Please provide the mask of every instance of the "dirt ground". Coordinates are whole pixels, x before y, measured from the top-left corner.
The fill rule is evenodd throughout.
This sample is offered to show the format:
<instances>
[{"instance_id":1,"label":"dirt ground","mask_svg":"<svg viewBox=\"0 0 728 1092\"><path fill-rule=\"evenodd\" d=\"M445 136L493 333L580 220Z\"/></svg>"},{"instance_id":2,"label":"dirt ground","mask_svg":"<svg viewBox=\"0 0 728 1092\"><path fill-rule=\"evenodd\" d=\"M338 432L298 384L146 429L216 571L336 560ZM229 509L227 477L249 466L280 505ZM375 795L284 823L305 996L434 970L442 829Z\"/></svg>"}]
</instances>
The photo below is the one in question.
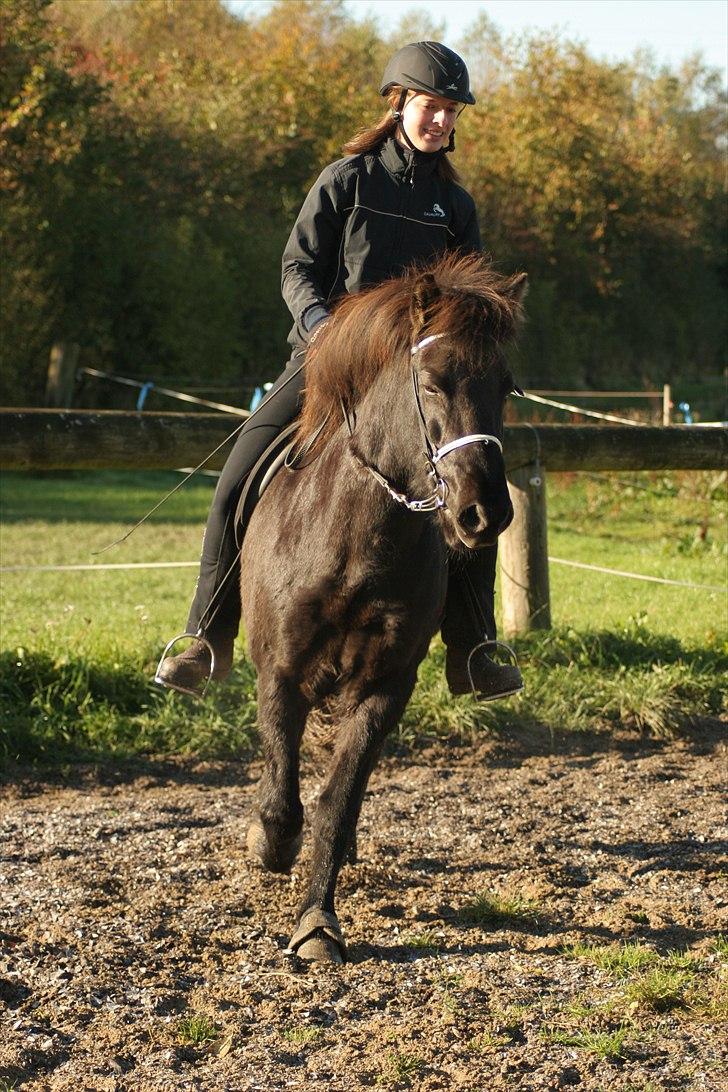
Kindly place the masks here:
<instances>
[{"instance_id":1,"label":"dirt ground","mask_svg":"<svg viewBox=\"0 0 728 1092\"><path fill-rule=\"evenodd\" d=\"M258 768L238 763L154 762L67 771L52 781L21 774L0 786L0 1009L0 1090L202 1090L410 1088L420 1090L605 1089L728 1089L725 1021L725 943L716 939L728 920L725 795L726 727L712 721L681 741L643 741L634 738L502 739L387 758L373 775L359 827L359 862L342 869L337 909L350 949L350 963L326 969L284 955L308 859L306 847L291 877L268 875L247 859L244 848ZM653 1007L627 992L641 974L624 979L568 946L630 943L652 956L689 951L681 997ZM476 922L463 908L483 891L519 899L493 923ZM303 802L313 801L322 769L313 757L307 763ZM598 1049L625 1028L619 1052Z\"/></svg>"}]
</instances>

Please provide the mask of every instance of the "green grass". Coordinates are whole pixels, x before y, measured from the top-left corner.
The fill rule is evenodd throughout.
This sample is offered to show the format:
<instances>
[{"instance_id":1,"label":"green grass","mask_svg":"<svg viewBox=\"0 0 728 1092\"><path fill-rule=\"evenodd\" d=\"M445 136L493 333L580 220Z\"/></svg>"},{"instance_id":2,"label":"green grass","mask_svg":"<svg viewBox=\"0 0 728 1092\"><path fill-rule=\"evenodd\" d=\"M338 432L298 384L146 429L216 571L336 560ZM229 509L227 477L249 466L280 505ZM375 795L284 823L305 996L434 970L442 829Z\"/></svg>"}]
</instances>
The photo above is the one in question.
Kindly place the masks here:
<instances>
[{"instance_id":1,"label":"green grass","mask_svg":"<svg viewBox=\"0 0 728 1092\"><path fill-rule=\"evenodd\" d=\"M219 1035L219 1031L214 1022L207 1015L194 1013L183 1018L179 1023L177 1029L180 1042L191 1045L199 1045L216 1040Z\"/></svg>"},{"instance_id":2,"label":"green grass","mask_svg":"<svg viewBox=\"0 0 728 1092\"><path fill-rule=\"evenodd\" d=\"M724 934L718 934L713 940L711 946L713 951L720 957L724 959L728 959L728 936Z\"/></svg>"},{"instance_id":3,"label":"green grass","mask_svg":"<svg viewBox=\"0 0 728 1092\"><path fill-rule=\"evenodd\" d=\"M537 904L531 900L499 893L484 891L475 896L461 908L459 916L466 924L484 926L502 926L532 924L537 920Z\"/></svg>"},{"instance_id":4,"label":"green grass","mask_svg":"<svg viewBox=\"0 0 728 1092\"><path fill-rule=\"evenodd\" d=\"M413 1053L391 1051L385 1056L380 1075L376 1078L376 1083L382 1085L393 1085L402 1084L408 1087L412 1079L423 1067L424 1061L421 1057Z\"/></svg>"},{"instance_id":5,"label":"green grass","mask_svg":"<svg viewBox=\"0 0 728 1092\"><path fill-rule=\"evenodd\" d=\"M688 991L693 982L693 976L682 970L675 970L663 967L657 967L628 984L625 991L625 999L636 1008L644 1008L657 1012L665 1012L673 1009L687 1007L689 1004Z\"/></svg>"},{"instance_id":6,"label":"green grass","mask_svg":"<svg viewBox=\"0 0 728 1092\"><path fill-rule=\"evenodd\" d=\"M284 1039L291 1044L297 1046L307 1046L321 1039L323 1035L323 1028L316 1026L298 1026L284 1029L283 1034Z\"/></svg>"},{"instance_id":7,"label":"green grass","mask_svg":"<svg viewBox=\"0 0 728 1092\"><path fill-rule=\"evenodd\" d=\"M0 663L0 759L48 762L95 756L171 752L218 756L238 754L255 746L255 680L241 644L234 678L201 705L158 690L149 680L167 638L182 630L197 572L189 569L3 574ZM450 735L464 737L516 728L561 731L608 731L618 727L664 737L681 730L696 717L721 714L726 699L722 680L728 671L724 599L717 593L647 584L551 565L554 629L515 641L527 688L520 697L486 705L449 695L444 678L444 650L438 638L420 669L418 686L399 729L399 743ZM52 565L97 562L189 561L196 559L214 481L208 478L189 483L123 545L97 558L92 555L120 535L180 478L172 473L99 472L85 474L7 475L2 479L2 564ZM618 478L554 475L549 478L550 554L698 583L719 584L725 567L724 479L714 473L631 476L627 484Z\"/></svg>"},{"instance_id":8,"label":"green grass","mask_svg":"<svg viewBox=\"0 0 728 1092\"><path fill-rule=\"evenodd\" d=\"M629 1033L629 1028L623 1026L613 1031L592 1031L587 1029L571 1031L559 1029L547 1028L542 1029L541 1036L546 1041L574 1047L602 1060L615 1061L624 1057L625 1041Z\"/></svg>"},{"instance_id":9,"label":"green grass","mask_svg":"<svg viewBox=\"0 0 728 1092\"><path fill-rule=\"evenodd\" d=\"M436 933L430 930L426 930L419 933L408 933L403 935L400 939L403 946L417 950L436 952L440 947L440 942Z\"/></svg>"},{"instance_id":10,"label":"green grass","mask_svg":"<svg viewBox=\"0 0 728 1092\"><path fill-rule=\"evenodd\" d=\"M564 953L571 958L591 963L621 979L630 977L652 965L661 958L654 949L638 944L631 943L603 946L593 944L577 943L564 948Z\"/></svg>"},{"instance_id":11,"label":"green grass","mask_svg":"<svg viewBox=\"0 0 728 1092\"><path fill-rule=\"evenodd\" d=\"M644 945L628 943L621 945L572 944L564 949L564 954L571 958L590 963L623 983L623 988L600 1013L590 1005L572 1004L570 1012L582 1022L586 1019L598 1018L621 1011L623 1020L632 1020L642 1014L659 1014L683 1009L691 1019L709 1023L726 1017L726 1002L721 987L719 966L714 972L709 963L699 952L671 951L662 954ZM715 944L712 951L719 954Z\"/></svg>"},{"instance_id":12,"label":"green grass","mask_svg":"<svg viewBox=\"0 0 728 1092\"><path fill-rule=\"evenodd\" d=\"M467 1045L470 1050L478 1054L491 1054L508 1046L512 1042L511 1038L507 1035L490 1030L487 1030L475 1036L468 1041Z\"/></svg>"}]
</instances>

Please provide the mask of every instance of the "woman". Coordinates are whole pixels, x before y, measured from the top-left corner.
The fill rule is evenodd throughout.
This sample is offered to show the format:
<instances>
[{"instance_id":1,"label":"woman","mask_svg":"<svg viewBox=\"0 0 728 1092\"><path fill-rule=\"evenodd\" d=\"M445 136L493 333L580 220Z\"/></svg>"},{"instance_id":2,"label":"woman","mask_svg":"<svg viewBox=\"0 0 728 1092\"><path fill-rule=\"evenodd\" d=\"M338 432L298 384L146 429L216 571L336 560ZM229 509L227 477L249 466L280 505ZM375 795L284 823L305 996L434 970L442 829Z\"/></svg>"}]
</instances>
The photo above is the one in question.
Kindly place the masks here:
<instances>
[{"instance_id":1,"label":"woman","mask_svg":"<svg viewBox=\"0 0 728 1092\"><path fill-rule=\"evenodd\" d=\"M475 103L466 66L457 54L437 42L418 42L401 48L387 64L379 93L388 98L389 108L378 124L362 131L343 148L347 155L324 170L306 198L285 248L282 266L282 293L295 321L288 339L293 350L289 363L255 413L246 422L221 474L206 527L197 586L186 633L197 638L185 652L163 659L155 681L185 692L200 693L211 674L210 645L215 653L212 679L225 679L231 668L234 639L239 627L238 551L233 520L243 480L271 440L297 415L303 385L305 352L327 320L331 304L340 296L398 275L413 262L433 259L447 250L480 251L480 237L474 201L460 185L446 154L454 149L455 119L466 105ZM475 691L485 701L517 692L524 686L518 667L496 663L481 649L471 658L472 649L496 638L493 605L496 547L472 553L463 566L449 575L446 615L441 631L447 647L446 676L453 694Z\"/></svg>"}]
</instances>

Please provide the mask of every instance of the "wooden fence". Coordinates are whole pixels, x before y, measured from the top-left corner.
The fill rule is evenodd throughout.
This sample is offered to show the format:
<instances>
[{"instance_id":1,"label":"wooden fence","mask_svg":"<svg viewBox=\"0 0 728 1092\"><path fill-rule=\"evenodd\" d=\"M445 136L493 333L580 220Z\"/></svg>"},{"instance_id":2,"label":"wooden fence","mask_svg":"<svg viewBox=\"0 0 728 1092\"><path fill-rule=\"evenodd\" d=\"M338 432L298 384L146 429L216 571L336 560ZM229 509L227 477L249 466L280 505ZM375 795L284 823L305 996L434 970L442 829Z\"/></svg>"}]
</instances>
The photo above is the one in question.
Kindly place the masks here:
<instances>
[{"instance_id":1,"label":"wooden fence","mask_svg":"<svg viewBox=\"0 0 728 1092\"><path fill-rule=\"evenodd\" d=\"M507 636L550 626L550 611L546 517L546 471L699 470L728 467L728 429L722 428L523 424L506 427L504 441L507 471L516 515L512 526L501 538L500 554L503 579L504 632ZM30 471L108 469L167 469L200 464L218 445L221 449L205 465L210 469L220 469L229 449L224 440L244 422L225 414L141 413L108 411L0 410L0 469Z\"/></svg>"}]
</instances>

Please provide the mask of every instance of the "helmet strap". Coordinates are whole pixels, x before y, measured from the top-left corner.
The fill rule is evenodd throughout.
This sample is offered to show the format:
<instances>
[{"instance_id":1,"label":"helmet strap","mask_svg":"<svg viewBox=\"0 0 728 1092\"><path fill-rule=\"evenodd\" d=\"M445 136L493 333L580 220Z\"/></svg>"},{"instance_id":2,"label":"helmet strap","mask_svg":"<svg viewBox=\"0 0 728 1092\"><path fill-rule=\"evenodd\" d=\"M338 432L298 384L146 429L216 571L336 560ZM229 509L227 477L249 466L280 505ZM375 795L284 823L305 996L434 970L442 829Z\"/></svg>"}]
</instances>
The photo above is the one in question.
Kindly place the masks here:
<instances>
[{"instance_id":1,"label":"helmet strap","mask_svg":"<svg viewBox=\"0 0 728 1092\"><path fill-rule=\"evenodd\" d=\"M391 110L392 117L398 122L400 122L402 117L402 111L406 102L407 92L407 88L403 88L401 92L397 107Z\"/></svg>"},{"instance_id":2,"label":"helmet strap","mask_svg":"<svg viewBox=\"0 0 728 1092\"><path fill-rule=\"evenodd\" d=\"M418 150L411 140L405 129L403 121L402 114L406 101L408 92L408 88L403 88L396 108L392 110L392 115L397 123L397 127L400 131L404 139L411 150L416 152Z\"/></svg>"}]
</instances>

